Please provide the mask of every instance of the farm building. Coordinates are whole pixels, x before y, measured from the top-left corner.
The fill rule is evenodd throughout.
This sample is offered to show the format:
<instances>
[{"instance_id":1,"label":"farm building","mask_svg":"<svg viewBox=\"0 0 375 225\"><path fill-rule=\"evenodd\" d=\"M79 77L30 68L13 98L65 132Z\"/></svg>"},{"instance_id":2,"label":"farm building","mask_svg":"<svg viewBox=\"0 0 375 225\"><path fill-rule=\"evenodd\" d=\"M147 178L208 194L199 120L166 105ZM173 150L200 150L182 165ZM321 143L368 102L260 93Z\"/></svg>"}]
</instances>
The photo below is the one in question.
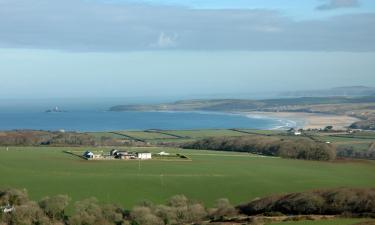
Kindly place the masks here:
<instances>
[{"instance_id":1,"label":"farm building","mask_svg":"<svg viewBox=\"0 0 375 225\"><path fill-rule=\"evenodd\" d=\"M85 151L83 155L83 157L85 157L87 159L98 159L102 158L102 155L92 153L91 151Z\"/></svg>"},{"instance_id":2,"label":"farm building","mask_svg":"<svg viewBox=\"0 0 375 225\"><path fill-rule=\"evenodd\" d=\"M139 153L135 153L137 154L137 158L140 159L144 160L147 159L151 159L152 158L152 154L147 152L141 152Z\"/></svg>"},{"instance_id":3,"label":"farm building","mask_svg":"<svg viewBox=\"0 0 375 225\"><path fill-rule=\"evenodd\" d=\"M83 157L88 158L92 158L94 154L93 153L89 151L85 151L83 155Z\"/></svg>"},{"instance_id":4,"label":"farm building","mask_svg":"<svg viewBox=\"0 0 375 225\"><path fill-rule=\"evenodd\" d=\"M164 156L168 156L171 154L163 151L158 153L157 154L157 155Z\"/></svg>"},{"instance_id":5,"label":"farm building","mask_svg":"<svg viewBox=\"0 0 375 225\"><path fill-rule=\"evenodd\" d=\"M136 154L125 151L121 151L114 149L110 151L110 155L117 159L134 159L136 158Z\"/></svg>"},{"instance_id":6,"label":"farm building","mask_svg":"<svg viewBox=\"0 0 375 225\"><path fill-rule=\"evenodd\" d=\"M116 156L119 151L120 150L114 149L113 148L110 152L111 157L112 156Z\"/></svg>"},{"instance_id":7,"label":"farm building","mask_svg":"<svg viewBox=\"0 0 375 225\"><path fill-rule=\"evenodd\" d=\"M147 152L135 153L126 151L122 151L114 149L110 151L110 156L112 156L117 159L150 159L152 158L152 154Z\"/></svg>"}]
</instances>

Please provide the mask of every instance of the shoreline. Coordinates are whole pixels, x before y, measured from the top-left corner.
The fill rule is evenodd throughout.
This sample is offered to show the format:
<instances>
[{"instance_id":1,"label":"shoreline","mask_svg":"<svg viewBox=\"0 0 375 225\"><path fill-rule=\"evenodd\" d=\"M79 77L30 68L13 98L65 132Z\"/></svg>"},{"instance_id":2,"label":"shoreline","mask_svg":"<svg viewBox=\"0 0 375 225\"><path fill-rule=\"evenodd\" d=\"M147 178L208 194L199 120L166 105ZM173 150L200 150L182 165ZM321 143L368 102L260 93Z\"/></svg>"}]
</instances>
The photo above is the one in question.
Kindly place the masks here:
<instances>
[{"instance_id":1,"label":"shoreline","mask_svg":"<svg viewBox=\"0 0 375 225\"><path fill-rule=\"evenodd\" d=\"M360 119L353 117L345 115L324 114L318 113L293 112L271 112L253 111L255 112L250 112L244 113L248 116L254 118L258 117L269 118L278 120L282 120L286 125L282 127L276 128L275 129L285 128L289 127L292 128L315 129L324 128L327 126L333 126L333 129L347 129L351 124L360 120ZM290 124L294 124L294 126L289 126Z\"/></svg>"}]
</instances>

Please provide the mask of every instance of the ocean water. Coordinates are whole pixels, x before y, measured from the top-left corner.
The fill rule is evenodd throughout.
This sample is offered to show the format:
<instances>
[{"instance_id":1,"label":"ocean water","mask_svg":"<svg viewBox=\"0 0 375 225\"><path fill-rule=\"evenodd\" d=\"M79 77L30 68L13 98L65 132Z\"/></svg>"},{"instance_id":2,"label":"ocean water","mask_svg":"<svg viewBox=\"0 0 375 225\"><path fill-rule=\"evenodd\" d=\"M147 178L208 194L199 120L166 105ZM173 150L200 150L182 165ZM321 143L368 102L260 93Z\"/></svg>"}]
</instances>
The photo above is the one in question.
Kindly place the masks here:
<instances>
[{"instance_id":1,"label":"ocean water","mask_svg":"<svg viewBox=\"0 0 375 225\"><path fill-rule=\"evenodd\" d=\"M290 121L282 120L274 118L255 117L237 114L206 112L113 112L101 110L91 110L81 111L83 110L70 111L62 113L48 113L41 111L14 111L0 110L0 130L26 129L47 130L58 130L63 129L69 131L102 131L125 130L165 129L208 129L231 128L243 128L266 129L285 128L291 125Z\"/></svg>"}]
</instances>

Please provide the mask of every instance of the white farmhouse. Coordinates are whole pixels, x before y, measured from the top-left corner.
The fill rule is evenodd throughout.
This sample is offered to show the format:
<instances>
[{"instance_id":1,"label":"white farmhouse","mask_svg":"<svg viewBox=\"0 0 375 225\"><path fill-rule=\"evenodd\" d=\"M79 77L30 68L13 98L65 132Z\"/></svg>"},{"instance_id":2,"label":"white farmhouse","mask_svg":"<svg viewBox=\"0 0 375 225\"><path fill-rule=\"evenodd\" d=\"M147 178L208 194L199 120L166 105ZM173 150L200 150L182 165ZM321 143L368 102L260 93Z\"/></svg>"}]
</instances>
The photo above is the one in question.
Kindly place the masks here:
<instances>
[{"instance_id":1,"label":"white farmhouse","mask_svg":"<svg viewBox=\"0 0 375 225\"><path fill-rule=\"evenodd\" d=\"M144 153L137 153L137 158L142 160L151 159L152 158L152 154L150 153L142 152Z\"/></svg>"}]
</instances>

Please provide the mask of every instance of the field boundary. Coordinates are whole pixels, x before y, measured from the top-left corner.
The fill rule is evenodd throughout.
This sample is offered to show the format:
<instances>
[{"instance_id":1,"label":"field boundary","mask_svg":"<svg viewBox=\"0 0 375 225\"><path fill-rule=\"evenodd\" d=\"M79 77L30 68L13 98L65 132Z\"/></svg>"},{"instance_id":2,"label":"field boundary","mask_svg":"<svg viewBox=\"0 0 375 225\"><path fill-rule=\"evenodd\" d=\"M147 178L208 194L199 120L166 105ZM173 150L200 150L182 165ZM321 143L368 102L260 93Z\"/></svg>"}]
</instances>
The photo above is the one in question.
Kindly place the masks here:
<instances>
[{"instance_id":1,"label":"field boundary","mask_svg":"<svg viewBox=\"0 0 375 225\"><path fill-rule=\"evenodd\" d=\"M147 129L149 130L144 130L144 132L156 133L161 134L167 135L173 137L181 139L189 139L192 137L186 136L182 136L174 134L169 133L163 130L153 129Z\"/></svg>"},{"instance_id":2,"label":"field boundary","mask_svg":"<svg viewBox=\"0 0 375 225\"><path fill-rule=\"evenodd\" d=\"M267 136L273 136L270 134L265 134L253 132L241 130L242 129L231 128L233 129L228 129L228 130L241 133L254 135Z\"/></svg>"},{"instance_id":3,"label":"field boundary","mask_svg":"<svg viewBox=\"0 0 375 225\"><path fill-rule=\"evenodd\" d=\"M122 136L127 138L131 140L137 141L145 143L147 143L146 140L138 138L125 134L118 132L117 132L112 131L107 133L110 133Z\"/></svg>"}]
</instances>

